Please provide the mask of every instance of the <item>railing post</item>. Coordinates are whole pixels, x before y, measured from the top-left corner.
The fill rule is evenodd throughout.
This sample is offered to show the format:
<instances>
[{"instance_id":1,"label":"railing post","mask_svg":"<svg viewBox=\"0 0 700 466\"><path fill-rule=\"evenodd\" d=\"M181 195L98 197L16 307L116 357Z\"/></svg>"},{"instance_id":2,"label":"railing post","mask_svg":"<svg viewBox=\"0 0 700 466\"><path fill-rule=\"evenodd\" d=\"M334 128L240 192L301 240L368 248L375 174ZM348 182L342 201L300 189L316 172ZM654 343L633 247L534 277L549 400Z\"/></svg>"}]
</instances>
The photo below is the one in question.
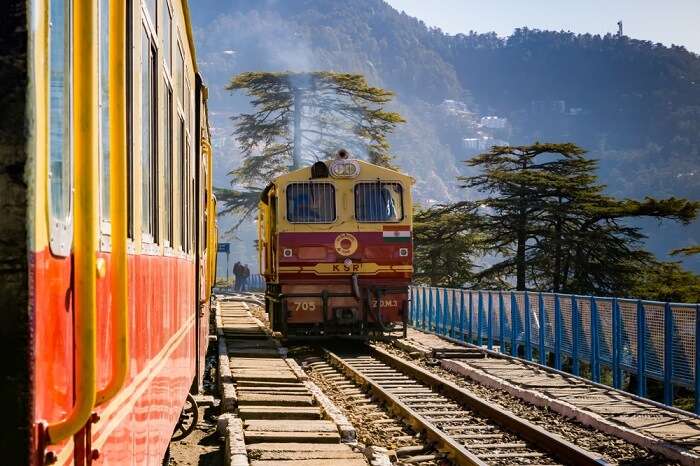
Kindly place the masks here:
<instances>
[{"instance_id":1,"label":"railing post","mask_svg":"<svg viewBox=\"0 0 700 466\"><path fill-rule=\"evenodd\" d=\"M477 335L477 345L481 346L482 342L482 338L483 316L483 299L482 292L480 289L478 292L478 298L477 321L477 327L476 331Z\"/></svg>"},{"instance_id":2,"label":"railing post","mask_svg":"<svg viewBox=\"0 0 700 466\"><path fill-rule=\"evenodd\" d=\"M466 316L465 315L466 311L464 299L464 290L460 289L460 339L465 342L465 320Z\"/></svg>"},{"instance_id":3,"label":"railing post","mask_svg":"<svg viewBox=\"0 0 700 466\"><path fill-rule=\"evenodd\" d=\"M592 379L595 383L600 381L600 370L599 359L600 355L599 348L598 325L598 315L596 299L590 295L590 309L591 317L590 315L591 325L591 369Z\"/></svg>"},{"instance_id":4,"label":"railing post","mask_svg":"<svg viewBox=\"0 0 700 466\"><path fill-rule=\"evenodd\" d=\"M414 327L418 327L421 314L422 304L420 300L420 289L413 286L412 307L415 311L413 315L413 323Z\"/></svg>"},{"instance_id":5,"label":"railing post","mask_svg":"<svg viewBox=\"0 0 700 466\"><path fill-rule=\"evenodd\" d=\"M579 357L580 339L580 315L578 307L578 302L575 295L571 295L572 321L572 373L575 375L579 375L580 371L580 361Z\"/></svg>"},{"instance_id":6,"label":"railing post","mask_svg":"<svg viewBox=\"0 0 700 466\"><path fill-rule=\"evenodd\" d=\"M528 361L532 359L531 332L531 322L530 309L529 296L527 290L524 293L524 314L525 336L525 357Z\"/></svg>"},{"instance_id":7,"label":"railing post","mask_svg":"<svg viewBox=\"0 0 700 466\"><path fill-rule=\"evenodd\" d=\"M433 314L434 310L433 301L433 291L432 287L428 287L428 324L426 330L430 332L432 330Z\"/></svg>"},{"instance_id":8,"label":"railing post","mask_svg":"<svg viewBox=\"0 0 700 466\"><path fill-rule=\"evenodd\" d=\"M493 312L492 293L488 291L488 306L487 329L487 347L490 351L493 349Z\"/></svg>"},{"instance_id":9,"label":"railing post","mask_svg":"<svg viewBox=\"0 0 700 466\"><path fill-rule=\"evenodd\" d=\"M544 297L541 291L538 295L538 300L539 328L539 363L546 366L546 316L544 304Z\"/></svg>"},{"instance_id":10,"label":"railing post","mask_svg":"<svg viewBox=\"0 0 700 466\"><path fill-rule=\"evenodd\" d=\"M695 413L700 415L700 337L700 304L696 305L695 328L695 362L694 367L695 371L694 378L695 391L694 395L695 403Z\"/></svg>"},{"instance_id":11,"label":"railing post","mask_svg":"<svg viewBox=\"0 0 700 466\"><path fill-rule=\"evenodd\" d=\"M473 294L471 290L469 292L469 311L467 316L468 318L468 342L473 343Z\"/></svg>"},{"instance_id":12,"label":"railing post","mask_svg":"<svg viewBox=\"0 0 700 466\"><path fill-rule=\"evenodd\" d=\"M505 352L505 341L504 343L505 335L505 310L503 296L501 291L499 291L499 342L500 352Z\"/></svg>"},{"instance_id":13,"label":"railing post","mask_svg":"<svg viewBox=\"0 0 700 466\"><path fill-rule=\"evenodd\" d=\"M435 295L435 305L436 309L435 320L435 333L441 334L443 306L442 305L442 299L441 295L440 288L436 288Z\"/></svg>"},{"instance_id":14,"label":"railing post","mask_svg":"<svg viewBox=\"0 0 700 466\"><path fill-rule=\"evenodd\" d=\"M639 396L646 397L646 328L645 309L641 300L638 300L637 307L637 364L638 386L637 393Z\"/></svg>"},{"instance_id":15,"label":"railing post","mask_svg":"<svg viewBox=\"0 0 700 466\"><path fill-rule=\"evenodd\" d=\"M415 318L414 326L419 327L423 309L423 303L421 299L421 292L422 288L418 288L414 288L415 296L416 311Z\"/></svg>"},{"instance_id":16,"label":"railing post","mask_svg":"<svg viewBox=\"0 0 700 466\"><path fill-rule=\"evenodd\" d=\"M452 289L451 311L450 328L450 335L453 339L455 336L455 324L457 311L456 296L456 290Z\"/></svg>"},{"instance_id":17,"label":"railing post","mask_svg":"<svg viewBox=\"0 0 700 466\"><path fill-rule=\"evenodd\" d=\"M421 285L420 292L420 301L421 299L420 308L420 319L418 320L418 324L420 328L424 329L425 327L425 307L426 309L425 287Z\"/></svg>"},{"instance_id":18,"label":"railing post","mask_svg":"<svg viewBox=\"0 0 700 466\"><path fill-rule=\"evenodd\" d=\"M621 388L620 358L621 347L620 328L620 312L618 298L613 298L612 305L612 332L613 348L612 361L613 383L613 388Z\"/></svg>"},{"instance_id":19,"label":"railing post","mask_svg":"<svg viewBox=\"0 0 700 466\"><path fill-rule=\"evenodd\" d=\"M448 302L448 292L446 287L443 291L443 316L442 335L449 335L448 324L450 310Z\"/></svg>"},{"instance_id":20,"label":"railing post","mask_svg":"<svg viewBox=\"0 0 700 466\"><path fill-rule=\"evenodd\" d=\"M673 402L673 385L672 381L673 371L673 317L670 303L666 302L664 310L664 403L667 405L672 406Z\"/></svg>"},{"instance_id":21,"label":"railing post","mask_svg":"<svg viewBox=\"0 0 700 466\"><path fill-rule=\"evenodd\" d=\"M514 292L511 292L511 356L517 356L517 326L518 306L516 297Z\"/></svg>"},{"instance_id":22,"label":"railing post","mask_svg":"<svg viewBox=\"0 0 700 466\"><path fill-rule=\"evenodd\" d=\"M562 323L561 313L560 302L559 294L555 294L554 297L555 312L554 333L554 366L557 370L561 370L561 343L562 337L561 333Z\"/></svg>"}]
</instances>

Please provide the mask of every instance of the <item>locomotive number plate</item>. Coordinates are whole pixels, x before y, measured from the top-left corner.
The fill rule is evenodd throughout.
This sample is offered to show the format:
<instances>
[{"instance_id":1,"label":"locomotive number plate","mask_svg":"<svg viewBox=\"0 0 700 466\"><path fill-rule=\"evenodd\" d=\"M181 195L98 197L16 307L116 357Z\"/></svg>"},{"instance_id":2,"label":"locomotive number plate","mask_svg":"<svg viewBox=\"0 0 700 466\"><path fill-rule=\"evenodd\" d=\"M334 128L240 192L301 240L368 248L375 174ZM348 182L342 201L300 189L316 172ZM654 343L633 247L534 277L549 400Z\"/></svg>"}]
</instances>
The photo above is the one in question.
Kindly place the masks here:
<instances>
[{"instance_id":1,"label":"locomotive number plate","mask_svg":"<svg viewBox=\"0 0 700 466\"><path fill-rule=\"evenodd\" d=\"M290 302L290 306L295 312L302 311L307 311L311 312L316 311L317 307L317 303L304 301L300 301L298 302Z\"/></svg>"},{"instance_id":2,"label":"locomotive number plate","mask_svg":"<svg viewBox=\"0 0 700 466\"><path fill-rule=\"evenodd\" d=\"M384 299L379 301L379 307L382 308L398 308L398 301L394 299L388 299L384 300ZM377 307L377 300L372 300L372 307Z\"/></svg>"}]
</instances>

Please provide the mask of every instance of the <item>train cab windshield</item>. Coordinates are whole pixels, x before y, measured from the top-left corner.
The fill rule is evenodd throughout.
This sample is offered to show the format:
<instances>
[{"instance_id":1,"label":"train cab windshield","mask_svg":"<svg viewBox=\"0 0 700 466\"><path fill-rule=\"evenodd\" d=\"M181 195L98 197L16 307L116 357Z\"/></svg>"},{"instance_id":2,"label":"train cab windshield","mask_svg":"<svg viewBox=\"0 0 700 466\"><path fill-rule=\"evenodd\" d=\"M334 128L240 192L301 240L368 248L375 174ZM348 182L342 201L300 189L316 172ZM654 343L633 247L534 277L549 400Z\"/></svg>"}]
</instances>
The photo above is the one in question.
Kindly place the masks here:
<instances>
[{"instance_id":1,"label":"train cab windshield","mask_svg":"<svg viewBox=\"0 0 700 466\"><path fill-rule=\"evenodd\" d=\"M335 196L335 189L333 185L329 183L292 183L287 188L286 196L287 198L287 220L292 223L330 223L334 222L336 217Z\"/></svg>"},{"instance_id":2,"label":"train cab windshield","mask_svg":"<svg viewBox=\"0 0 700 466\"><path fill-rule=\"evenodd\" d=\"M403 219L402 186L398 183L367 182L369 183L358 183L355 187L355 214L357 221L364 222L397 222Z\"/></svg>"}]
</instances>

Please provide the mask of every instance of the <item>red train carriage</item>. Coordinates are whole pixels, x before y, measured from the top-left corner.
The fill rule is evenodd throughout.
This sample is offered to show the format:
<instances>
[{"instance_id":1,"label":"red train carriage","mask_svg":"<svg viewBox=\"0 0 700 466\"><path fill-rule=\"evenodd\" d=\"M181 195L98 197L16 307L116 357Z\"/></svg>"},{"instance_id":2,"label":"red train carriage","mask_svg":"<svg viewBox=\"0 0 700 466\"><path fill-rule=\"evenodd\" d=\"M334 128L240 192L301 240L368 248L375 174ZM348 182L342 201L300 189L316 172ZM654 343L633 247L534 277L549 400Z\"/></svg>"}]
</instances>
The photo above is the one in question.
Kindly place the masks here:
<instances>
[{"instance_id":1,"label":"red train carriage","mask_svg":"<svg viewBox=\"0 0 700 466\"><path fill-rule=\"evenodd\" d=\"M263 192L258 223L261 270L267 281L266 300L273 329L289 336L317 336L350 335L365 337L373 333L385 333L401 323L405 331L408 305L408 287L412 274L411 220L412 216L411 188L413 179L398 172L365 162L340 156L336 160L319 163L276 178Z\"/></svg>"},{"instance_id":2,"label":"red train carriage","mask_svg":"<svg viewBox=\"0 0 700 466\"><path fill-rule=\"evenodd\" d=\"M186 0L13 0L1 3L0 55L0 79L5 87L0 108L0 183L4 218L0 225L1 290L3 363L2 395L11 416L2 432L3 464L89 464L99 457L99 464L160 464L187 395L201 384L207 343L209 302L216 238L205 89L198 74Z\"/></svg>"}]
</instances>

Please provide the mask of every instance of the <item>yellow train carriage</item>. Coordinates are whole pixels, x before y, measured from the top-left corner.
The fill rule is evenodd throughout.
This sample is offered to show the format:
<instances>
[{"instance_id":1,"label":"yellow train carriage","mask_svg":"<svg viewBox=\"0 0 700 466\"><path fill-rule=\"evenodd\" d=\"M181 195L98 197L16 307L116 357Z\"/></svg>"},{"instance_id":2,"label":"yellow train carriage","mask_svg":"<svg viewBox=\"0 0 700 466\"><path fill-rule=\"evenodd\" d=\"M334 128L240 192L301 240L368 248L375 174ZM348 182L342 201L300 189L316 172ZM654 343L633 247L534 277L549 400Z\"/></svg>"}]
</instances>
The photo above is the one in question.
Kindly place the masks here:
<instances>
[{"instance_id":1,"label":"yellow train carriage","mask_svg":"<svg viewBox=\"0 0 700 466\"><path fill-rule=\"evenodd\" d=\"M210 287L213 280L216 239L216 218L206 101L208 95L198 71L188 0L11 0L1 2L0 73L4 86L0 125L0 189L3 195L0 258L7 272L0 298L4 312L3 352L12 371L1 381L6 399L12 399L4 444L12 456L2 464L85 465L97 459L104 464L160 464L186 397L201 386L208 340Z\"/></svg>"}]
</instances>

